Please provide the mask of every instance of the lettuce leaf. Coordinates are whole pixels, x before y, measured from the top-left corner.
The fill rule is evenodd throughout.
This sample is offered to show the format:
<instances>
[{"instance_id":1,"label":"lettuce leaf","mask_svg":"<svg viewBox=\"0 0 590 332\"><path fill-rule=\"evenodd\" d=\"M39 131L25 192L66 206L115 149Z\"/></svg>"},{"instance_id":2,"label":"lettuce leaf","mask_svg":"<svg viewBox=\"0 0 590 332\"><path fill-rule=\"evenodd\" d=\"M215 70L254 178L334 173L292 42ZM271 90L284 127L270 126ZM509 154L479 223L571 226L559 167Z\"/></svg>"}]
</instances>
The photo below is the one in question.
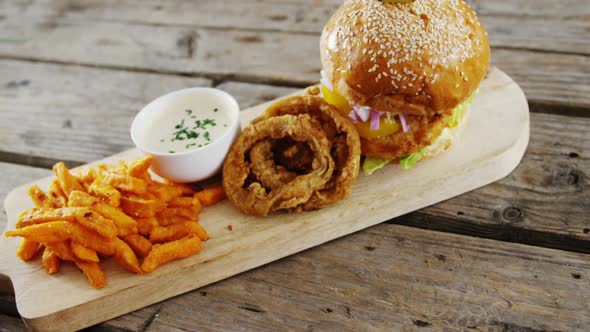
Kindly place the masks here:
<instances>
[{"instance_id":1,"label":"lettuce leaf","mask_svg":"<svg viewBox=\"0 0 590 332\"><path fill-rule=\"evenodd\" d=\"M363 163L363 170L366 175L370 175L374 172L382 168L386 165L392 160L390 159L386 159L375 157L366 157Z\"/></svg>"}]
</instances>

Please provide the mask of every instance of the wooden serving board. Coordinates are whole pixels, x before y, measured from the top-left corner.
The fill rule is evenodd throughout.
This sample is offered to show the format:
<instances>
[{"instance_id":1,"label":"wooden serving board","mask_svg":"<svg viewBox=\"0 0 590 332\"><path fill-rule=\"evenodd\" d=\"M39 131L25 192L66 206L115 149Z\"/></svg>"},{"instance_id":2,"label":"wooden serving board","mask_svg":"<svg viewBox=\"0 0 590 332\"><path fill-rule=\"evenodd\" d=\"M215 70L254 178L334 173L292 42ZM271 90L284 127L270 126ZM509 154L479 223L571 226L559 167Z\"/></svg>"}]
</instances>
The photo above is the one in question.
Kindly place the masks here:
<instances>
[{"instance_id":1,"label":"wooden serving board","mask_svg":"<svg viewBox=\"0 0 590 332\"><path fill-rule=\"evenodd\" d=\"M433 159L419 163L410 171L404 171L398 165L388 166L370 176L360 175L349 198L332 206L316 211L294 214L276 213L266 218L249 217L243 214L226 201L204 210L200 217L202 225L208 230L211 238L205 243L200 254L162 266L150 274L134 275L121 268L112 259L101 263L107 275L107 286L100 290L93 289L82 274L72 264L64 264L58 274L51 276L46 274L39 259L26 263L19 260L15 254L20 239L1 237L0 242L0 273L7 275L13 282L18 310L29 328L41 331L59 331L80 329L226 278L309 248L483 186L507 176L519 163L525 151L529 137L529 114L526 99L519 86L500 70L493 68L482 84L478 95L473 103L470 117L461 139L447 152ZM8 217L7 229L13 229L19 212L33 206L26 193L29 184L17 188L8 194L4 204ZM267 108L267 103L242 112L243 127ZM130 150L98 162L114 163L140 156L140 151ZM33 182L46 189L50 181L50 177Z\"/></svg>"}]
</instances>

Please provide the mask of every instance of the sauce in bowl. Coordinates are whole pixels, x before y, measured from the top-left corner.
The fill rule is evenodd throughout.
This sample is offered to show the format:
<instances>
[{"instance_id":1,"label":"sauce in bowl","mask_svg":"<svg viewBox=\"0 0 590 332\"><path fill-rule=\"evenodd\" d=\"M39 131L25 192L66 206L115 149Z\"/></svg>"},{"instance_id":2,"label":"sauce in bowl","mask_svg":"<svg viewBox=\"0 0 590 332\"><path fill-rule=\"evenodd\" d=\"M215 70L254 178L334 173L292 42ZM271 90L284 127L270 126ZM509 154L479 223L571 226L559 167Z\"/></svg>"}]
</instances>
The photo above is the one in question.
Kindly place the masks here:
<instances>
[{"instance_id":1,"label":"sauce in bowl","mask_svg":"<svg viewBox=\"0 0 590 332\"><path fill-rule=\"evenodd\" d=\"M190 182L203 180L216 174L220 170L229 148L240 132L239 115L239 106L233 97L225 92L214 88L190 88L172 92L156 99L147 105L138 113L131 126L131 137L136 146L143 152L154 156L152 170L157 174L163 177L176 182Z\"/></svg>"},{"instance_id":2,"label":"sauce in bowl","mask_svg":"<svg viewBox=\"0 0 590 332\"><path fill-rule=\"evenodd\" d=\"M145 119L150 125L146 125L139 134L145 148L161 153L177 153L206 146L226 133L232 120L223 101L207 98L196 98L192 96L187 96L181 98L170 105L165 111L151 114L151 119Z\"/></svg>"}]
</instances>

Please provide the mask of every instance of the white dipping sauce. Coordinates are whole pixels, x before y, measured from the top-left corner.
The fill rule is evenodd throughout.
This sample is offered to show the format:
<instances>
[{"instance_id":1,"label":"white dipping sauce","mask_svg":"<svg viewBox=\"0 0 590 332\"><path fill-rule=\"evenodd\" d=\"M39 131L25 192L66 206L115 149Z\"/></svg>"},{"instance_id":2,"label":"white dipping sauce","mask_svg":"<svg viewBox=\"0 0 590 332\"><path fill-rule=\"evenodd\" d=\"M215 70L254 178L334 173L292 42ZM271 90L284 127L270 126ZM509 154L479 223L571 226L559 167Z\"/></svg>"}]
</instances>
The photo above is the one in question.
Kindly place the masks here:
<instances>
[{"instance_id":1,"label":"white dipping sauce","mask_svg":"<svg viewBox=\"0 0 590 332\"><path fill-rule=\"evenodd\" d=\"M209 98L205 95L188 95L180 98L160 111L147 114L143 120L143 124L138 132L138 136L144 147L155 152L172 154L202 147L207 145L224 135L228 130L233 120L223 100Z\"/></svg>"}]
</instances>

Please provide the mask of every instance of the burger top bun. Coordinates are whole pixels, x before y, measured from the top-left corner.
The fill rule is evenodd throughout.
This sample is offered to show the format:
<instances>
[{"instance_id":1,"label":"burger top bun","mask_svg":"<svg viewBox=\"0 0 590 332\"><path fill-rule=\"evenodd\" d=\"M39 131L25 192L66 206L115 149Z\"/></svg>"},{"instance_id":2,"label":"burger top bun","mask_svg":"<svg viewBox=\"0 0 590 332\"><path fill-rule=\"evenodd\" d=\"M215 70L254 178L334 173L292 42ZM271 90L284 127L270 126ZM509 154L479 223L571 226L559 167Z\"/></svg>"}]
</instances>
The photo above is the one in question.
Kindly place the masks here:
<instances>
[{"instance_id":1,"label":"burger top bun","mask_svg":"<svg viewBox=\"0 0 590 332\"><path fill-rule=\"evenodd\" d=\"M490 51L487 33L470 7L461 0L418 0L412 3L386 3L376 0L347 0L332 16L323 30L320 44L322 65L329 81L349 102L372 107L380 111L424 115L449 112L473 93L487 72L490 58Z\"/></svg>"}]
</instances>

